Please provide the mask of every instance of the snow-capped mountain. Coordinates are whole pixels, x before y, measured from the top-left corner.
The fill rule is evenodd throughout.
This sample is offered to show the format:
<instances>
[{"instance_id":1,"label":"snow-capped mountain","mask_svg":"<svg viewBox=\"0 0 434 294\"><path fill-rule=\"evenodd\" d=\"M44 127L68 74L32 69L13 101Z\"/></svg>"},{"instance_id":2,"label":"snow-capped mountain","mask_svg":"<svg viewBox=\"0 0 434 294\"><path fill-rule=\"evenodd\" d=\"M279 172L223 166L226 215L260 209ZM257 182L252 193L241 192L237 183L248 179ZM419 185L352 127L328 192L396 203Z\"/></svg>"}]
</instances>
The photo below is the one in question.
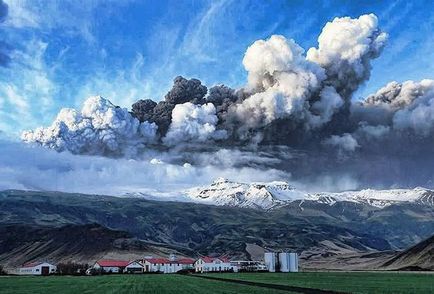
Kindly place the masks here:
<instances>
[{"instance_id":1,"label":"snow-capped mountain","mask_svg":"<svg viewBox=\"0 0 434 294\"><path fill-rule=\"evenodd\" d=\"M250 183L252 184L234 182L221 178L219 178L210 185L205 187L199 187L191 189L185 192L186 196L192 200L208 204L257 208L268 209L276 206L285 204L285 202L304 198L304 195L288 184L284 182L256 183Z\"/></svg>"},{"instance_id":2,"label":"snow-capped mountain","mask_svg":"<svg viewBox=\"0 0 434 294\"><path fill-rule=\"evenodd\" d=\"M323 193L309 193L295 189L294 187L285 182L253 183L242 183L230 181L226 179L220 178L208 186L193 188L184 192L185 197L191 201L207 204L264 209L279 207L297 200L310 201L314 201L330 205L340 201L346 201L366 204L381 208L397 203L406 202L411 202L434 206L434 191L422 188L408 189L401 189L379 190L368 189L357 191L348 191L337 193L321 192Z\"/></svg>"}]
</instances>

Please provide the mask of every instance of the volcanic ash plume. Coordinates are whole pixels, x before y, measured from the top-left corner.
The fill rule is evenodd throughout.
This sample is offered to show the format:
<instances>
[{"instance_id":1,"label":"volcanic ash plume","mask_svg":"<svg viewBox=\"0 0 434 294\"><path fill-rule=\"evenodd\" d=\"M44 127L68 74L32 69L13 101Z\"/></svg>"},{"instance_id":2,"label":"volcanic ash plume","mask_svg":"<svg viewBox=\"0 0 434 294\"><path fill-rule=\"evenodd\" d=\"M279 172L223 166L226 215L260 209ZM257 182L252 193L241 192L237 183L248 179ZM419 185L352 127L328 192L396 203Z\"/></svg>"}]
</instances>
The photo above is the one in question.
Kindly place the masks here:
<instances>
[{"instance_id":1,"label":"volcanic ash plume","mask_svg":"<svg viewBox=\"0 0 434 294\"><path fill-rule=\"evenodd\" d=\"M434 80L425 79L419 82L411 81L407 81L403 83L391 82L373 94L369 96L360 104L355 105L353 110L354 116L357 120L361 120L371 124L389 128L399 135L405 132L405 136L424 137L433 135L434 119Z\"/></svg>"},{"instance_id":2,"label":"volcanic ash plume","mask_svg":"<svg viewBox=\"0 0 434 294\"><path fill-rule=\"evenodd\" d=\"M33 131L27 131L22 134L22 138L25 142L32 143L36 143L60 151L67 150L75 154L101 154L124 155L136 152L139 148L143 148L145 144L155 142L157 126L153 123L145 122L141 123L135 118L125 109L117 107L107 100L99 96L88 98L85 102L81 112L67 108L62 109L55 120L52 125L46 128L39 128Z\"/></svg>"},{"instance_id":3,"label":"volcanic ash plume","mask_svg":"<svg viewBox=\"0 0 434 294\"><path fill-rule=\"evenodd\" d=\"M332 142L341 135L354 133L359 123L349 124L351 95L358 86L369 78L370 60L379 56L388 35L378 30L376 17L372 14L353 19L347 17L336 18L325 26L318 39L318 48L310 48L306 56L304 50L293 40L275 34L266 40L258 40L247 49L242 63L248 73L248 82L245 88L236 90L224 85L212 86L210 90L197 79L189 79L179 76L174 79L173 87L158 104L150 99L140 100L133 104L131 114L106 102L105 113L116 113L115 120L106 126L99 125L98 112L90 113L84 108L81 115L70 110L63 110L51 127L28 132L22 136L26 141L37 142L58 150L69 150L75 153L98 153L95 143L104 145L100 154L124 153L123 149L152 142L169 146L178 146L182 144L202 144L208 141L219 141L229 144L261 143L262 138L273 138L272 144L288 144L293 141L305 142L307 138L316 137L318 146L329 137ZM373 131L365 121L364 130Z\"/></svg>"},{"instance_id":4,"label":"volcanic ash plume","mask_svg":"<svg viewBox=\"0 0 434 294\"><path fill-rule=\"evenodd\" d=\"M166 135L172 120L172 112L177 104L182 104L188 102L196 104L202 104L206 102L204 98L207 92L206 86L202 85L200 81L196 79L186 79L183 77L179 76L174 79L174 84L172 88L165 96L165 100L158 103L158 104L150 99L140 100L133 104L132 109L132 114L142 122L148 121L156 123L158 126L158 132L162 137Z\"/></svg>"},{"instance_id":5,"label":"volcanic ash plume","mask_svg":"<svg viewBox=\"0 0 434 294\"><path fill-rule=\"evenodd\" d=\"M350 17L336 18L331 22L327 23L323 29L318 39L318 48L310 48L307 53L307 60L311 61L316 63L326 70L327 79L326 83L331 85L336 88L337 92L346 97L351 94L365 81L369 78L371 67L370 61L379 56L384 46L387 39L387 34L379 30L377 17L372 14L360 16L358 19L351 19Z\"/></svg>"},{"instance_id":6,"label":"volcanic ash plume","mask_svg":"<svg viewBox=\"0 0 434 294\"><path fill-rule=\"evenodd\" d=\"M352 103L353 93L370 77L371 61L380 55L386 43L387 35L379 29L376 15L368 14L355 19L347 17L337 18L326 24L318 38L318 46L305 52L294 40L273 34L269 39L255 41L246 51L243 64L248 74L247 86L236 90L224 85L215 85L209 89L197 79L187 79L178 75L163 101L157 103L149 99L140 100L133 104L131 112L115 106L101 97L93 97L86 101L81 113L68 108L61 111L52 126L25 132L22 138L27 142L35 142L60 151L68 150L74 153L112 155L133 154L138 151L158 145L159 149L196 145L200 151L202 147L266 145L271 146L284 145L295 148L303 148L306 152L324 150L328 155L373 151L384 154L383 146L389 146L388 154L406 152L406 142L413 142L420 146L432 146L434 137L434 81L430 80L399 82L392 82L362 101Z\"/></svg>"},{"instance_id":7,"label":"volcanic ash plume","mask_svg":"<svg viewBox=\"0 0 434 294\"><path fill-rule=\"evenodd\" d=\"M212 139L217 140L226 138L226 130L216 130L216 125L218 121L216 114L216 110L213 104L209 103L202 105L196 105L190 102L186 103L176 105L172 113L172 121L167 135L163 138L163 142L168 145L175 145L182 142L189 143L205 142Z\"/></svg>"}]
</instances>

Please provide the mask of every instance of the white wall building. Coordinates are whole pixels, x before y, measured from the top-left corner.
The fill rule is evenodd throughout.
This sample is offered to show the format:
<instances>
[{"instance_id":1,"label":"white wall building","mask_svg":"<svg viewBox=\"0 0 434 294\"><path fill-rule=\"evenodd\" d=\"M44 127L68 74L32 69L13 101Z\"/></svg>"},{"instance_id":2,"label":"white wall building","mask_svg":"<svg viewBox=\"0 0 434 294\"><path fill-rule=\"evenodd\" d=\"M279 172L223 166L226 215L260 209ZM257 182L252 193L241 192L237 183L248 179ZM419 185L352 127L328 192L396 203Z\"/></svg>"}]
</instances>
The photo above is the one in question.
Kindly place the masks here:
<instances>
[{"instance_id":1,"label":"white wall building","mask_svg":"<svg viewBox=\"0 0 434 294\"><path fill-rule=\"evenodd\" d=\"M248 272L267 271L269 271L267 267L263 262L259 261L238 260L233 260L232 259L231 264L234 268L234 272L243 271Z\"/></svg>"},{"instance_id":2,"label":"white wall building","mask_svg":"<svg viewBox=\"0 0 434 294\"><path fill-rule=\"evenodd\" d=\"M119 260L99 260L94 264L93 268L96 270L101 270L106 273L122 273L126 266L130 263L129 261Z\"/></svg>"},{"instance_id":3,"label":"white wall building","mask_svg":"<svg viewBox=\"0 0 434 294\"><path fill-rule=\"evenodd\" d=\"M195 267L195 271L200 273L209 272L233 271L235 272L239 270L238 269L236 265L231 264L230 260L224 257L217 258L209 257L202 257L197 260L196 261L194 265Z\"/></svg>"},{"instance_id":4,"label":"white wall building","mask_svg":"<svg viewBox=\"0 0 434 294\"><path fill-rule=\"evenodd\" d=\"M18 273L21 275L48 275L53 274L56 272L57 268L56 266L47 262L31 262L33 263L28 263L24 264L21 268L20 267Z\"/></svg>"},{"instance_id":5,"label":"white wall building","mask_svg":"<svg viewBox=\"0 0 434 294\"><path fill-rule=\"evenodd\" d=\"M141 263L144 267L144 272L154 272L171 273L175 273L181 270L188 269L194 269L194 260L186 258L176 259L178 258L165 259L167 258L146 258L141 261Z\"/></svg>"},{"instance_id":6,"label":"white wall building","mask_svg":"<svg viewBox=\"0 0 434 294\"><path fill-rule=\"evenodd\" d=\"M125 267L124 272L125 273L143 273L144 271L144 266L140 263L137 261L132 261Z\"/></svg>"}]
</instances>

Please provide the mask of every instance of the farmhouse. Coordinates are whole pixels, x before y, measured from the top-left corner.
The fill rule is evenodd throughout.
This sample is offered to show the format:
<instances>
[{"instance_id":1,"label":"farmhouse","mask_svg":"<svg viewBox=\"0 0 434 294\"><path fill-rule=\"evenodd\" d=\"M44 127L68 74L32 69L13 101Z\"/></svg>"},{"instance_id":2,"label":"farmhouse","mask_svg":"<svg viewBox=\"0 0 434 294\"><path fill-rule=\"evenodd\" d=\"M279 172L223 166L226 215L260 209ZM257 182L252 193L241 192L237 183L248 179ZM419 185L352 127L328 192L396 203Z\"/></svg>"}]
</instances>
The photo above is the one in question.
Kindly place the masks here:
<instances>
[{"instance_id":1,"label":"farmhouse","mask_svg":"<svg viewBox=\"0 0 434 294\"><path fill-rule=\"evenodd\" d=\"M230 260L225 257L213 258L215 257L200 257L194 264L196 273L197 272L211 272L230 271L234 271L234 272L238 271L238 269L236 265L232 265L230 261Z\"/></svg>"},{"instance_id":2,"label":"farmhouse","mask_svg":"<svg viewBox=\"0 0 434 294\"><path fill-rule=\"evenodd\" d=\"M19 270L19 274L22 275L45 275L54 274L56 271L56 266L47 262L30 262L32 263L27 263L22 266Z\"/></svg>"},{"instance_id":3,"label":"farmhouse","mask_svg":"<svg viewBox=\"0 0 434 294\"><path fill-rule=\"evenodd\" d=\"M175 273L181 270L188 269L194 269L194 260L186 258L179 259L173 258L169 259L163 258L146 258L141 261L142 265L143 264L145 272L154 272L171 273Z\"/></svg>"},{"instance_id":4,"label":"farmhouse","mask_svg":"<svg viewBox=\"0 0 434 294\"><path fill-rule=\"evenodd\" d=\"M93 268L96 270L100 270L107 273L122 273L124 270L130 263L129 261L119 260L99 260L94 264Z\"/></svg>"}]
</instances>

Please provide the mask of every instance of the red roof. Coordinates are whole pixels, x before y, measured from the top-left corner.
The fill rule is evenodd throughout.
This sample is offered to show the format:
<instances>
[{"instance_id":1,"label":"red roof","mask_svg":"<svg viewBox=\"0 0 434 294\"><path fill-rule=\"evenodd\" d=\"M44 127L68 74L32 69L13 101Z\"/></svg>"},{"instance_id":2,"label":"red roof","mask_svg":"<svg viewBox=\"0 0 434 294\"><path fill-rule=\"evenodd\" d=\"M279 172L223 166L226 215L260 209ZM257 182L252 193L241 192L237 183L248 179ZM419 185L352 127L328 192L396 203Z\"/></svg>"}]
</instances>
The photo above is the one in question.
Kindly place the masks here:
<instances>
[{"instance_id":1,"label":"red roof","mask_svg":"<svg viewBox=\"0 0 434 294\"><path fill-rule=\"evenodd\" d=\"M226 263L230 262L230 259L226 257L220 257L219 259Z\"/></svg>"},{"instance_id":2,"label":"red roof","mask_svg":"<svg viewBox=\"0 0 434 294\"><path fill-rule=\"evenodd\" d=\"M183 259L179 259L175 261L176 263L183 264L194 264L195 260L188 258L181 258Z\"/></svg>"},{"instance_id":3,"label":"red roof","mask_svg":"<svg viewBox=\"0 0 434 294\"><path fill-rule=\"evenodd\" d=\"M212 263L214 259L214 258L206 256L201 258L205 263Z\"/></svg>"},{"instance_id":4,"label":"red roof","mask_svg":"<svg viewBox=\"0 0 434 294\"><path fill-rule=\"evenodd\" d=\"M96 263L102 267L126 267L130 262L131 261L117 260L100 260L96 262Z\"/></svg>"},{"instance_id":5,"label":"red roof","mask_svg":"<svg viewBox=\"0 0 434 294\"><path fill-rule=\"evenodd\" d=\"M30 262L23 264L23 266L21 267L25 268L34 267L39 265L43 263L44 262Z\"/></svg>"},{"instance_id":6,"label":"red roof","mask_svg":"<svg viewBox=\"0 0 434 294\"><path fill-rule=\"evenodd\" d=\"M217 259L222 261L223 262L228 263L226 262L230 262L230 260L228 258L224 257L212 257L204 256L206 257L201 257L202 260L206 263L213 263L216 259L217 261Z\"/></svg>"}]
</instances>

